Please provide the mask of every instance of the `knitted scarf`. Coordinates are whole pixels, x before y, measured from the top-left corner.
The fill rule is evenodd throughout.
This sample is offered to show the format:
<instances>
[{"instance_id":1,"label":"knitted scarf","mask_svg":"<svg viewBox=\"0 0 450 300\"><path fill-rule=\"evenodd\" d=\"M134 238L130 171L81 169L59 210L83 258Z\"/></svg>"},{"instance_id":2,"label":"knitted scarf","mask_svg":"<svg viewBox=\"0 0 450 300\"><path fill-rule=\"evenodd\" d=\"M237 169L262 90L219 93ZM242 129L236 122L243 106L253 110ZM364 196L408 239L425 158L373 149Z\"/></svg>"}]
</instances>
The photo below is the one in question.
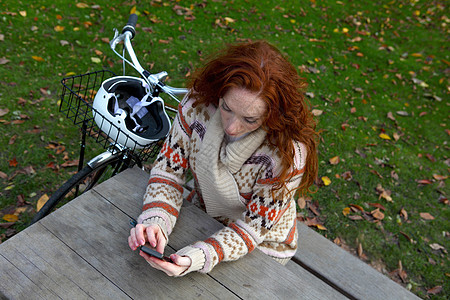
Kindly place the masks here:
<instances>
[{"instance_id":1,"label":"knitted scarf","mask_svg":"<svg viewBox=\"0 0 450 300\"><path fill-rule=\"evenodd\" d=\"M240 140L226 144L224 141L224 131L221 120L220 109L217 109L209 123L201 147L196 164L197 166L197 177L207 212L210 216L215 217L221 216L233 219L237 219L245 210L245 203L239 193L238 187L233 174L240 170L245 161L249 158L262 143L266 136L265 131L260 128L252 132Z\"/></svg>"}]
</instances>

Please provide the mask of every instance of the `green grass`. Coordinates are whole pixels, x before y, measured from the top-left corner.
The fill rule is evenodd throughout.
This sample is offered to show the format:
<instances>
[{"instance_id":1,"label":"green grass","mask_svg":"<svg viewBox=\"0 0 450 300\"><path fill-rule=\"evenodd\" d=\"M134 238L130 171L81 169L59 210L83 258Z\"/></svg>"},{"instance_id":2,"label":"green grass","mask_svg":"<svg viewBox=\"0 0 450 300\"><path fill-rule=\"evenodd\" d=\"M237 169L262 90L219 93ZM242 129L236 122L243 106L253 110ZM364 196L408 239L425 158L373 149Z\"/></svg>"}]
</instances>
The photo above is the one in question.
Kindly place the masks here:
<instances>
[{"instance_id":1,"label":"green grass","mask_svg":"<svg viewBox=\"0 0 450 300\"><path fill-rule=\"evenodd\" d=\"M26 202L17 222L8 228L0 228L1 240L26 227L34 211L37 200L44 194L51 195L76 168L51 168L78 157L79 133L58 111L59 80L69 73L81 74L105 68L121 73L121 63L102 39L111 38L113 27L121 28L135 5L140 16L135 49L143 65L153 72L169 71L171 85L183 85L187 75L213 51L226 43L249 39L266 39L280 48L309 81L308 96L313 108L324 112L317 117L322 141L319 147L320 166L317 192L311 196L321 215L317 216L307 206L299 212L306 218L316 217L327 229L320 232L332 241L338 238L353 252L360 246L367 262L387 273L399 269L399 260L408 277L402 284L423 298L444 298L449 291L448 251L449 247L447 187L448 179L435 179L436 175L447 177L449 173L448 147L449 133L449 21L445 1L143 1L133 5L124 2L113 8L108 1L86 2L87 8L80 8L73 1L4 1L0 2L0 74L0 110L9 112L0 117L0 169L7 177L0 179L0 217L15 212L22 199ZM350 204L359 205L368 213L375 209L369 202L383 205L384 218L378 222L351 219L342 213ZM376 190L378 184L391 192L392 202L380 197ZM443 290L435 295L426 291L441 285ZM333 166L328 160L338 155L341 161ZM323 176L329 177L332 183L326 186L320 181ZM428 213L435 218L427 221L419 213ZM50 145L64 146L64 151L60 153ZM446 250L434 250L432 244L441 245ZM345 180L342 175L351 172L351 180ZM388 134L390 140L380 138L381 133ZM101 63L92 63L92 57L101 59ZM429 180L430 184L419 184L418 180ZM88 150L93 153L96 147L91 143ZM407 212L407 220L401 213L402 209Z\"/></svg>"}]
</instances>

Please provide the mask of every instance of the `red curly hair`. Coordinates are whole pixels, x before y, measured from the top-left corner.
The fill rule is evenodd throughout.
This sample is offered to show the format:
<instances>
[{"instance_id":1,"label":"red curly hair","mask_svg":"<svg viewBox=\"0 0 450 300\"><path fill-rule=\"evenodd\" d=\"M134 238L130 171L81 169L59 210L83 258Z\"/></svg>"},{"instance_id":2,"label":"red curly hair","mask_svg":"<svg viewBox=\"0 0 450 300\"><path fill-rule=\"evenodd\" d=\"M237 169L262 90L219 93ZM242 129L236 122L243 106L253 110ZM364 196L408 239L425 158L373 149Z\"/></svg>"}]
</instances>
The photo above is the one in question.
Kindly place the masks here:
<instances>
[{"instance_id":1,"label":"red curly hair","mask_svg":"<svg viewBox=\"0 0 450 300\"><path fill-rule=\"evenodd\" d=\"M259 95L266 103L267 110L262 127L267 133L267 137L273 146L277 148L282 161L278 184L274 189L280 189L292 174L292 168L294 164L294 140L303 143L307 150L306 166L302 181L298 189L305 193L313 183L317 175L318 165L317 151L318 135L315 129L316 125L304 95L307 84L305 80L299 76L295 68L281 53L278 49L265 41L252 42L230 45L224 50L220 52L202 67L194 73L188 85L190 96L196 100L194 105L219 105L219 99L232 88L244 88Z\"/></svg>"}]
</instances>

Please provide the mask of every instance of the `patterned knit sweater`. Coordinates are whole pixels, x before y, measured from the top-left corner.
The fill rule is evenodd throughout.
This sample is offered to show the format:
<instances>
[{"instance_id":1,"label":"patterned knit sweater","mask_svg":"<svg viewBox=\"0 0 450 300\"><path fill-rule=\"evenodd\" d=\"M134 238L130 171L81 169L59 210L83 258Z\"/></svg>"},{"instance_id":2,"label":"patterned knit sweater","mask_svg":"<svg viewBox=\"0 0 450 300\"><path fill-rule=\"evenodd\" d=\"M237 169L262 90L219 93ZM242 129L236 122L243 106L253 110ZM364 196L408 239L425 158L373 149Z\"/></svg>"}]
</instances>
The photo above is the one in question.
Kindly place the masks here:
<instances>
[{"instance_id":1,"label":"patterned knit sweater","mask_svg":"<svg viewBox=\"0 0 450 300\"><path fill-rule=\"evenodd\" d=\"M186 171L190 168L195 180L194 192L201 205L209 215L216 218L226 226L205 240L196 242L178 251L177 254L190 257L192 264L183 275L193 271L208 272L220 262L236 260L257 248L281 263L285 263L294 255L297 247L296 208L291 190L299 185L304 169L306 150L303 144L295 142L295 165L292 169L293 176L283 189L272 191L273 186L277 183L277 175L280 171L280 158L273 146L268 143L265 132L261 129L257 129L241 139L227 143L223 131L219 109L212 105L192 107L194 100L186 99L180 104L177 117L152 169L147 189L144 196L143 211L138 219L138 223L159 225L167 238L175 225L183 201L182 196Z\"/></svg>"}]
</instances>

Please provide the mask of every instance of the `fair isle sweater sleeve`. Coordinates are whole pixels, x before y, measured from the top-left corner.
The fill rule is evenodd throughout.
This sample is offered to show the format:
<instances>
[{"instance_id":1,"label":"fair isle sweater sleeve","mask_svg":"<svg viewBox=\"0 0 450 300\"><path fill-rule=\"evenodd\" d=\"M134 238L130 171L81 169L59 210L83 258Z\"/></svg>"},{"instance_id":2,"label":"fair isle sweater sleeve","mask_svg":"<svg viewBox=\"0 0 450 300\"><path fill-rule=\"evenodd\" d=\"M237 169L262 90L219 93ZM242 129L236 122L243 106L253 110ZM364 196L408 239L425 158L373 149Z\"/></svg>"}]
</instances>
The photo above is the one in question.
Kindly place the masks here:
<instances>
[{"instance_id":1,"label":"fair isle sweater sleeve","mask_svg":"<svg viewBox=\"0 0 450 300\"><path fill-rule=\"evenodd\" d=\"M183 100L179 107L179 112L165 141L161 150L156 159L150 174L149 182L144 195L143 210L138 219L138 223L149 224L156 224L160 226L166 238L170 235L175 225L182 203L183 186L185 179L185 173L188 167L190 135L189 128L185 126L184 114L189 110L189 105L186 105L187 100Z\"/></svg>"},{"instance_id":2,"label":"fair isle sweater sleeve","mask_svg":"<svg viewBox=\"0 0 450 300\"><path fill-rule=\"evenodd\" d=\"M292 176L283 188L277 191L272 190L277 181L274 170L262 170L254 188L253 193L242 216L238 219L214 234L206 240L197 242L180 250L177 254L189 256L193 262L190 268L185 272L198 271L206 273L212 270L214 266L223 261L232 261L238 259L254 250L257 246L264 244L263 252L270 255L270 246L276 253L282 245L290 243L296 246L296 242L288 241L289 237L281 241L280 237L284 239L288 231L296 231L296 209L292 191L300 184L303 173L306 154L302 144L296 151L296 166L293 170ZM206 261L203 265L195 260L198 257L203 259L203 255ZM284 261L286 261L295 253L295 249L289 253ZM273 257L282 262L281 257Z\"/></svg>"}]
</instances>

